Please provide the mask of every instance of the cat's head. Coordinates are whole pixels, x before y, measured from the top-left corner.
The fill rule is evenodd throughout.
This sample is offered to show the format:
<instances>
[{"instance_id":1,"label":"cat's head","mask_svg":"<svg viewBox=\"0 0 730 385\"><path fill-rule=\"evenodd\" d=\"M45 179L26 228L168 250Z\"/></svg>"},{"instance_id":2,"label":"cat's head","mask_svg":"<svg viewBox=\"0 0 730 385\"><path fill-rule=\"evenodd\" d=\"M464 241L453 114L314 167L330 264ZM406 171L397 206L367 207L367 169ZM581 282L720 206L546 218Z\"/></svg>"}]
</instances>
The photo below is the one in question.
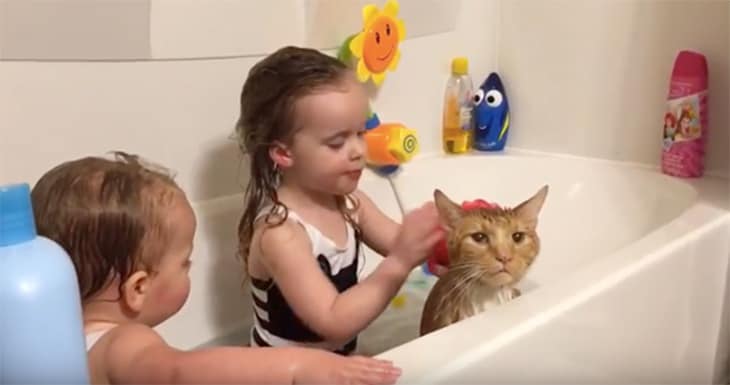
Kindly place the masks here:
<instances>
[{"instance_id":1,"label":"cat's head","mask_svg":"<svg viewBox=\"0 0 730 385\"><path fill-rule=\"evenodd\" d=\"M448 233L447 244L450 262L450 270L463 269L464 274L477 277L485 283L494 287L514 284L520 280L534 261L540 250L540 240L536 230L539 214L549 189L546 184L535 195L513 208L479 209L465 211L437 188L434 192L435 203Z\"/></svg>"}]
</instances>

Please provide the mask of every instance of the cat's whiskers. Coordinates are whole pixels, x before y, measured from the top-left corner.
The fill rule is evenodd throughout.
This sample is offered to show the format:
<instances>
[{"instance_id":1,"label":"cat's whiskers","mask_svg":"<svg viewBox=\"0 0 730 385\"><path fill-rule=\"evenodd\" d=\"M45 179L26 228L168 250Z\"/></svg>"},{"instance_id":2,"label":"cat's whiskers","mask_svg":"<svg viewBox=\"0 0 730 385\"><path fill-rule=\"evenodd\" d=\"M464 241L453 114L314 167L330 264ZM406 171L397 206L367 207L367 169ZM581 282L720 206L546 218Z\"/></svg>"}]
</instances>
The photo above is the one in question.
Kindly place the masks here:
<instances>
[{"instance_id":1,"label":"cat's whiskers","mask_svg":"<svg viewBox=\"0 0 730 385\"><path fill-rule=\"evenodd\" d=\"M464 270L479 269L484 269L484 265L482 263L476 262L460 262L452 265L449 268L450 271Z\"/></svg>"},{"instance_id":2,"label":"cat's whiskers","mask_svg":"<svg viewBox=\"0 0 730 385\"><path fill-rule=\"evenodd\" d=\"M450 298L455 301L464 300L466 296L472 292L473 284L480 282L484 278L493 274L483 263L475 262L461 262L449 267L449 272L453 275L457 276L457 281L440 300L438 306L439 312L446 304L446 300Z\"/></svg>"},{"instance_id":3,"label":"cat's whiskers","mask_svg":"<svg viewBox=\"0 0 730 385\"><path fill-rule=\"evenodd\" d=\"M445 296L441 299L440 304L438 307L440 308L442 307L444 303L444 299L451 295L454 292L459 289L460 289L461 286L465 286L466 284L470 283L472 275L475 275L474 272L470 272L469 274L462 277L451 287L447 293L447 296Z\"/></svg>"},{"instance_id":4,"label":"cat's whiskers","mask_svg":"<svg viewBox=\"0 0 730 385\"><path fill-rule=\"evenodd\" d=\"M458 277L458 280L441 299L437 308L441 311L441 307L445 306L446 300L453 293L455 298L461 299L466 293L467 289L471 287L471 284L478 281L486 272L480 264L473 263L475 264L468 264L470 266L465 266L466 264L460 264L450 267L449 273L457 273L461 274L460 270L466 270L466 274Z\"/></svg>"}]
</instances>

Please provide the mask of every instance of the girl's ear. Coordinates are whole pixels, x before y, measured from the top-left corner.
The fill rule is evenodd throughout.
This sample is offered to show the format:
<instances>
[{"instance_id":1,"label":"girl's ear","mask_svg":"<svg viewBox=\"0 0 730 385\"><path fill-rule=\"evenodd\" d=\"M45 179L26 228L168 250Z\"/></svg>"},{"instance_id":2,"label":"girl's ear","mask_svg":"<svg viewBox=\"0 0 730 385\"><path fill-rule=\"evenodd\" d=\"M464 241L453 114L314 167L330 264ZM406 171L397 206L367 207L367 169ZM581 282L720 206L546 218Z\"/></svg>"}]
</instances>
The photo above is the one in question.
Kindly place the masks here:
<instances>
[{"instance_id":1,"label":"girl's ear","mask_svg":"<svg viewBox=\"0 0 730 385\"><path fill-rule=\"evenodd\" d=\"M274 163L276 165L280 168L287 168L293 166L293 158L288 146L283 143L276 141L269 149L269 153L270 157Z\"/></svg>"}]
</instances>

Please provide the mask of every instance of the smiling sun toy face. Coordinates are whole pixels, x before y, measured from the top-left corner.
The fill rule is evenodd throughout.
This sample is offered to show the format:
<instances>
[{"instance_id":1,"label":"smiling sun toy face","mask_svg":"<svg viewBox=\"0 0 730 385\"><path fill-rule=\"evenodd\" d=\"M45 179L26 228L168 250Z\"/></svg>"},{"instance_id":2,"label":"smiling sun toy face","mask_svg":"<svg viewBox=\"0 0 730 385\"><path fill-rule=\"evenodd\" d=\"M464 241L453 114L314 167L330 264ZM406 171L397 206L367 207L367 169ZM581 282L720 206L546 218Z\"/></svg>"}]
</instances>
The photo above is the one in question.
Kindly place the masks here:
<instances>
[{"instance_id":1,"label":"smiling sun toy face","mask_svg":"<svg viewBox=\"0 0 730 385\"><path fill-rule=\"evenodd\" d=\"M399 6L396 0L388 0L381 12L375 5L368 5L363 8L363 30L352 39L349 46L352 54L358 58L357 73L358 79L362 82L366 82L371 76L375 85L380 85L384 79L386 70L392 71L396 69L400 56L399 43L405 37L405 29L402 21L397 16Z\"/></svg>"}]
</instances>

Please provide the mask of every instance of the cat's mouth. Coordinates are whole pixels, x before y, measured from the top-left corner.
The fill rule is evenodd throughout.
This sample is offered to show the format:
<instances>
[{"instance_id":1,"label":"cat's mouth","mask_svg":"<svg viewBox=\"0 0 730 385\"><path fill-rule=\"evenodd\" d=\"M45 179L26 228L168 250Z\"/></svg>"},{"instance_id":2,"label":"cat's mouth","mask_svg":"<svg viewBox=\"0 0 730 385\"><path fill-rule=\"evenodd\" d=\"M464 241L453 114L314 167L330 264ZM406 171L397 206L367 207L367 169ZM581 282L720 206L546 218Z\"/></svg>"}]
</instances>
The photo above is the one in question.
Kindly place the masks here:
<instances>
[{"instance_id":1,"label":"cat's mouth","mask_svg":"<svg viewBox=\"0 0 730 385\"><path fill-rule=\"evenodd\" d=\"M503 275L507 275L511 277L514 275L510 272L510 271L505 268L500 269L500 270L493 274L493 276L497 276L503 274Z\"/></svg>"},{"instance_id":2,"label":"cat's mouth","mask_svg":"<svg viewBox=\"0 0 730 385\"><path fill-rule=\"evenodd\" d=\"M497 275L503 273L507 274L512 275L507 266L507 264L497 264L492 271L488 272L492 275Z\"/></svg>"},{"instance_id":3,"label":"cat's mouth","mask_svg":"<svg viewBox=\"0 0 730 385\"><path fill-rule=\"evenodd\" d=\"M499 286L509 284L515 280L516 278L515 274L509 270L507 266L504 265L492 271L489 275L487 279L493 285Z\"/></svg>"}]
</instances>

